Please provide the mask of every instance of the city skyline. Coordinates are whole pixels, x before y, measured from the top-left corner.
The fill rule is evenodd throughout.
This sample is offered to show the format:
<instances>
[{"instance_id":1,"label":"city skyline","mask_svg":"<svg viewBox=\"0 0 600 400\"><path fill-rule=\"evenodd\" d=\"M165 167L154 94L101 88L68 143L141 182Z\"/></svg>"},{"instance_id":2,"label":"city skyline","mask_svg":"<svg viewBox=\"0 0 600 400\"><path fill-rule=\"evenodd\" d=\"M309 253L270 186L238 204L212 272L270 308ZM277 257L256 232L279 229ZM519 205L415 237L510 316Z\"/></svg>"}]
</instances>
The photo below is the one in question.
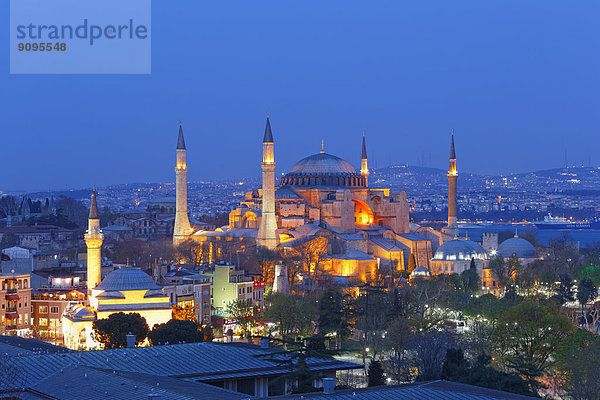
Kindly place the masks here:
<instances>
[{"instance_id":1,"label":"city skyline","mask_svg":"<svg viewBox=\"0 0 600 400\"><path fill-rule=\"evenodd\" d=\"M8 62L1 63L0 83L5 89L0 95L4 150L0 167L13 173L3 175L2 190L31 190L138 182L168 182L173 180L173 153L179 120L183 121L189 152L190 180L236 179L240 167L248 171L247 177L260 174L260 140L267 111L278 137L276 145L278 172L285 172L300 158L319 151L322 139L328 152L359 166L361 131L366 131L370 159L379 167L395 164L425 165L445 169L451 128L455 130L462 171L493 175L554 168L569 164L599 165L600 161L592 149L598 147L599 83L595 75L599 65L598 42L594 34L593 3L564 6L557 2L545 3L545 8L515 3L499 8L475 3L423 5L390 4L374 9L352 2L321 5L317 13L307 5L262 2L259 7L241 4L233 12L219 5L191 4L184 6L154 3L152 75L8 75ZM175 21L190 27L184 31L169 29Z\"/></svg>"}]
</instances>

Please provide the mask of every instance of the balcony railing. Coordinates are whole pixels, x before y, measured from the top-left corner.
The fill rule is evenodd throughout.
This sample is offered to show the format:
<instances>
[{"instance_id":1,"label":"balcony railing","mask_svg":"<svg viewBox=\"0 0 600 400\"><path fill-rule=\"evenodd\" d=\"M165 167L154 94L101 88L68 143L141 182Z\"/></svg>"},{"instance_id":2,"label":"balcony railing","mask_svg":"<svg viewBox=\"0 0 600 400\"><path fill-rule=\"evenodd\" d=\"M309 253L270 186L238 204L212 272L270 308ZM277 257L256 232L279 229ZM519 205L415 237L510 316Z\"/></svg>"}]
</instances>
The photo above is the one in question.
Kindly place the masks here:
<instances>
[{"instance_id":1,"label":"balcony railing","mask_svg":"<svg viewBox=\"0 0 600 400\"><path fill-rule=\"evenodd\" d=\"M6 326L6 330L13 330L17 329L17 325L15 324L7 324Z\"/></svg>"},{"instance_id":2,"label":"balcony railing","mask_svg":"<svg viewBox=\"0 0 600 400\"><path fill-rule=\"evenodd\" d=\"M7 294L16 294L18 290L17 288L7 288L6 290Z\"/></svg>"},{"instance_id":3,"label":"balcony railing","mask_svg":"<svg viewBox=\"0 0 600 400\"><path fill-rule=\"evenodd\" d=\"M17 312L17 306L9 306L6 308L6 312Z\"/></svg>"}]
</instances>

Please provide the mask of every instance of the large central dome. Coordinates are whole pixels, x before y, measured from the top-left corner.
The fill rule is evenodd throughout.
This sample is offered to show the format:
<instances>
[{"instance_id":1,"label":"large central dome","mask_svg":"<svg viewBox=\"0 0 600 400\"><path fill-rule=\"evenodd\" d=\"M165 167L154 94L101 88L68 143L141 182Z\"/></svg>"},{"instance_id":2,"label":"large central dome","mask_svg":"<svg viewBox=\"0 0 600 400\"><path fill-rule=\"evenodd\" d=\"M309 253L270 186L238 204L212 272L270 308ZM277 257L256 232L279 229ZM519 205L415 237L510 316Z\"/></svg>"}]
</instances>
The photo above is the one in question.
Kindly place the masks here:
<instances>
[{"instance_id":1,"label":"large central dome","mask_svg":"<svg viewBox=\"0 0 600 400\"><path fill-rule=\"evenodd\" d=\"M333 155L322 152L307 157L297 162L287 174L281 178L280 186L291 186L328 187L366 187L366 179L361 175L346 161Z\"/></svg>"},{"instance_id":2,"label":"large central dome","mask_svg":"<svg viewBox=\"0 0 600 400\"><path fill-rule=\"evenodd\" d=\"M355 169L346 161L333 155L325 153L318 153L302 159L295 164L290 171L290 173L317 174L344 174L348 173L352 174L356 173Z\"/></svg>"}]
</instances>

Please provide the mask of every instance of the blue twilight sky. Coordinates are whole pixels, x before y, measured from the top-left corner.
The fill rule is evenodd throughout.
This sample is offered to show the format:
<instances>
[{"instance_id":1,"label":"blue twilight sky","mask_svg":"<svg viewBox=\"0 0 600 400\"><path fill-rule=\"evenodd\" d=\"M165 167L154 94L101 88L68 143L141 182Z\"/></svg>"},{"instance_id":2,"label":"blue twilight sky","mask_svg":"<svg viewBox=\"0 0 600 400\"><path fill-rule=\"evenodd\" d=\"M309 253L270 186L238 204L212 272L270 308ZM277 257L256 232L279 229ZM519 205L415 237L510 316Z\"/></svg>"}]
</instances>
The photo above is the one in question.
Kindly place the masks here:
<instances>
[{"instance_id":1,"label":"blue twilight sky","mask_svg":"<svg viewBox=\"0 0 600 400\"><path fill-rule=\"evenodd\" d=\"M564 166L566 152L569 163L600 165L600 1L509 1L505 0L437 1L261 0L249 1L152 0L152 75L9 75L8 29L0 29L0 103L0 190L76 188L116 183L172 181L178 124L182 119L188 150L189 177L193 180L258 176L266 112L270 112L279 172L284 172L300 158L318 152L322 138L327 151L359 165L361 131L366 130L370 162L380 167L395 163L423 164L447 168L450 128L455 129L459 171L487 173L514 172ZM8 0L1 3L0 26L9 26Z\"/></svg>"}]
</instances>

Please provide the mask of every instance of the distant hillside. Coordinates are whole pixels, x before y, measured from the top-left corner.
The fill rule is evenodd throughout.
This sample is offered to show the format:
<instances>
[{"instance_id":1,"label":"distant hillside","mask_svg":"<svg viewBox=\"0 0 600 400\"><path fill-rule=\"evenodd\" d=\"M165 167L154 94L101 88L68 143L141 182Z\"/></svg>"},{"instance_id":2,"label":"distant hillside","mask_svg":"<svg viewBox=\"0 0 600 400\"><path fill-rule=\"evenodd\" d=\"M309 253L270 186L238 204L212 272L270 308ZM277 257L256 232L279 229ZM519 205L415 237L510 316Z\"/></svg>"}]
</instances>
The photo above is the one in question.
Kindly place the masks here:
<instances>
[{"instance_id":1,"label":"distant hillside","mask_svg":"<svg viewBox=\"0 0 600 400\"><path fill-rule=\"evenodd\" d=\"M541 191L548 192L557 191L561 192L600 190L600 168L592 167L574 167L570 168L560 168L523 173L494 176L479 175L460 172L459 184L463 190L504 190L510 189L526 191ZM418 189L426 192L443 190L447 185L446 171L441 169L403 165L395 165L374 170L369 178L371 186L380 187L390 187L394 189Z\"/></svg>"},{"instance_id":2,"label":"distant hillside","mask_svg":"<svg viewBox=\"0 0 600 400\"><path fill-rule=\"evenodd\" d=\"M369 178L370 185L377 187L390 187L394 189L406 189L404 190L416 189L435 192L442 190L447 186L447 172L441 169L415 166L401 165L396 165L374 170ZM467 189L479 189L485 187L486 177L467 173L460 173L460 184Z\"/></svg>"}]
</instances>

